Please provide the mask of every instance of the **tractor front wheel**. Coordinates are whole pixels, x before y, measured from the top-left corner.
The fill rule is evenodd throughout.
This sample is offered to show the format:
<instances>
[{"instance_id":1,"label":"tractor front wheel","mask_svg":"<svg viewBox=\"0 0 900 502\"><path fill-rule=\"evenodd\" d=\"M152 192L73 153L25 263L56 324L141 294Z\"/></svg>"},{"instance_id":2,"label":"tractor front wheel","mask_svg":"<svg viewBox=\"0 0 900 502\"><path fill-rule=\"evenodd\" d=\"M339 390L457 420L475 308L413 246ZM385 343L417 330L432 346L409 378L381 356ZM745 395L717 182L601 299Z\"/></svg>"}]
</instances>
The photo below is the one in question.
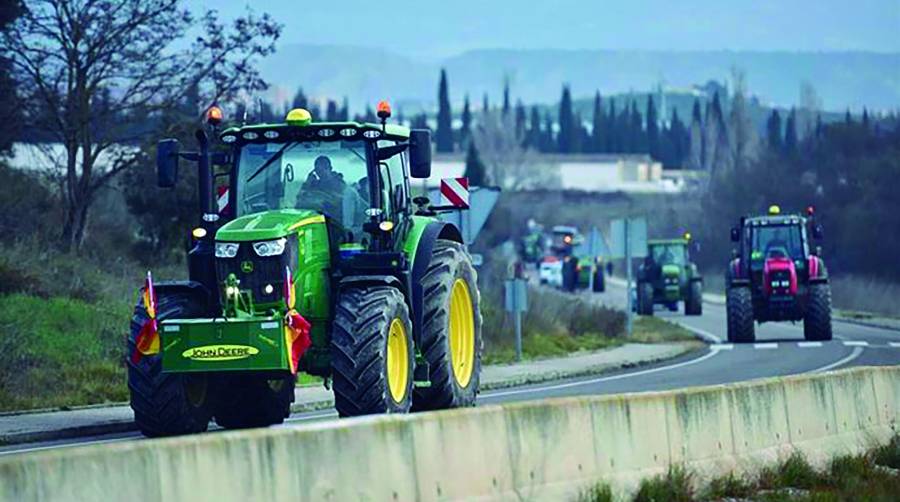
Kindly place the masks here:
<instances>
[{"instance_id":1,"label":"tractor front wheel","mask_svg":"<svg viewBox=\"0 0 900 502\"><path fill-rule=\"evenodd\" d=\"M685 315L690 316L698 316L702 315L702 282L696 280L690 282L684 304Z\"/></svg>"},{"instance_id":2,"label":"tractor front wheel","mask_svg":"<svg viewBox=\"0 0 900 502\"><path fill-rule=\"evenodd\" d=\"M334 398L338 414L343 417L385 413L406 413L411 409L414 365L414 352L409 311L403 295L398 289L388 286L371 286L345 288L339 296L333 328L331 346Z\"/></svg>"},{"instance_id":3,"label":"tractor front wheel","mask_svg":"<svg viewBox=\"0 0 900 502\"><path fill-rule=\"evenodd\" d=\"M414 394L414 410L430 410L474 406L480 380L482 345L482 319L476 273L468 254L459 243L439 239L435 244L429 266L422 280L423 298L423 324L421 330L421 351L429 366L428 387L416 387Z\"/></svg>"},{"instance_id":4,"label":"tractor front wheel","mask_svg":"<svg viewBox=\"0 0 900 502\"><path fill-rule=\"evenodd\" d=\"M731 287L727 289L726 300L727 330L727 338L729 342L736 343L751 343L755 341L755 332L753 308L751 292L749 287Z\"/></svg>"},{"instance_id":5,"label":"tractor front wheel","mask_svg":"<svg viewBox=\"0 0 900 502\"><path fill-rule=\"evenodd\" d=\"M266 378L234 375L225 375L219 382L219 396L215 408L215 422L222 427L232 429L263 427L282 423L290 413L290 405L294 398L295 378L291 375L272 380Z\"/></svg>"},{"instance_id":6,"label":"tractor front wheel","mask_svg":"<svg viewBox=\"0 0 900 502\"><path fill-rule=\"evenodd\" d=\"M137 338L142 326L149 319L143 302L139 300L132 318L128 340L127 368L130 403L138 429L147 437L159 437L194 433L206 431L212 415L213 388L210 379L203 374L162 373L162 354L144 355L135 362L131 356L135 354ZM162 292L158 295L157 320L194 318L206 315L198 307L198 303L190 292Z\"/></svg>"},{"instance_id":7,"label":"tractor front wheel","mask_svg":"<svg viewBox=\"0 0 900 502\"><path fill-rule=\"evenodd\" d=\"M653 303L653 287L651 283L647 282L639 282L637 286L637 314L644 316L653 316L654 312Z\"/></svg>"},{"instance_id":8,"label":"tractor front wheel","mask_svg":"<svg viewBox=\"0 0 900 502\"><path fill-rule=\"evenodd\" d=\"M804 323L804 333L806 340L817 341L827 341L832 340L831 307L831 292L829 284L812 284L809 288L809 296Z\"/></svg>"}]
</instances>

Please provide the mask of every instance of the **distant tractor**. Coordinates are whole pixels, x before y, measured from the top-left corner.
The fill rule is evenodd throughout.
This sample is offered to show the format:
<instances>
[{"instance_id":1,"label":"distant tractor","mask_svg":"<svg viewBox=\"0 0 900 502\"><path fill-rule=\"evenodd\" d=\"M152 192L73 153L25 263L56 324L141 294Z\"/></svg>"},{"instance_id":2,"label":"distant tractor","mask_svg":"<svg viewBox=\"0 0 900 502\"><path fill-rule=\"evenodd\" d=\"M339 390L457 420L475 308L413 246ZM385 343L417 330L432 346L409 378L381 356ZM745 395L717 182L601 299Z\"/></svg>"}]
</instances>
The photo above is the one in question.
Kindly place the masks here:
<instances>
[{"instance_id":1,"label":"distant tractor","mask_svg":"<svg viewBox=\"0 0 900 502\"><path fill-rule=\"evenodd\" d=\"M730 342L746 343L755 341L754 321L760 323L772 321L803 321L805 339L823 341L832 340L831 309L831 293L828 274L818 248L810 247L808 235L818 240L822 238L822 227L815 222L813 207L808 208L806 216L798 214L782 214L779 206L771 206L768 215L741 218L739 225L731 230L731 239L737 246L727 272L727 335Z\"/></svg>"},{"instance_id":2,"label":"distant tractor","mask_svg":"<svg viewBox=\"0 0 900 502\"><path fill-rule=\"evenodd\" d=\"M678 311L678 302L683 302L685 315L692 316L702 315L702 303L703 281L696 265L690 261L690 234L686 234L682 239L649 240L647 257L638 269L636 292L636 310L639 315L652 316L654 312L654 305L661 304L673 311Z\"/></svg>"},{"instance_id":3,"label":"distant tractor","mask_svg":"<svg viewBox=\"0 0 900 502\"><path fill-rule=\"evenodd\" d=\"M391 109L384 101L377 106L381 123L314 122L306 109L291 109L283 123L245 125L224 129L213 144L203 128L196 133L200 151L181 152L177 140L162 140L157 147L158 185L174 187L180 158L196 161L199 169L200 224L192 233L188 281L154 283L149 273L134 313L129 339L128 382L137 427L147 436L164 436L205 431L211 418L227 429L279 424L289 415L298 371L330 380L339 416L349 416L473 406L478 391L482 351L482 321L475 270L457 227L438 220L427 199L410 199L409 177L428 178L431 167L430 133L386 123ZM207 112L210 131L221 121L222 111L214 107ZM227 190L213 190L218 179L227 180Z\"/></svg>"},{"instance_id":4,"label":"distant tractor","mask_svg":"<svg viewBox=\"0 0 900 502\"><path fill-rule=\"evenodd\" d=\"M570 226L554 226L552 230L551 249L553 255L563 262L560 268L561 278L559 282L562 290L571 292L592 287L594 292L601 292L605 290L605 284L602 259L588 257L583 251L582 246L584 238L577 228Z\"/></svg>"}]
</instances>

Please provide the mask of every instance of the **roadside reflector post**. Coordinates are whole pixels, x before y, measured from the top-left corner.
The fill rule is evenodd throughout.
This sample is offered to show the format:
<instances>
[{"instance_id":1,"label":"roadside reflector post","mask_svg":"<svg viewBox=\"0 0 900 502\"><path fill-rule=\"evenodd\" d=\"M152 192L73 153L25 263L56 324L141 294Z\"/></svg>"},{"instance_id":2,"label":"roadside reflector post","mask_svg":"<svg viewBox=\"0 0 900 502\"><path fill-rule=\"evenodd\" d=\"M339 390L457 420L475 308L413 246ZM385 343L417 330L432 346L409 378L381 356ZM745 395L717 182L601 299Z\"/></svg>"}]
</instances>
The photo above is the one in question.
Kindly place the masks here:
<instances>
[{"instance_id":1,"label":"roadside reflector post","mask_svg":"<svg viewBox=\"0 0 900 502\"><path fill-rule=\"evenodd\" d=\"M522 315L527 309L527 284L525 280L521 278L513 278L505 281L505 303L506 311L512 313L514 318L516 360L521 362L522 356Z\"/></svg>"}]
</instances>

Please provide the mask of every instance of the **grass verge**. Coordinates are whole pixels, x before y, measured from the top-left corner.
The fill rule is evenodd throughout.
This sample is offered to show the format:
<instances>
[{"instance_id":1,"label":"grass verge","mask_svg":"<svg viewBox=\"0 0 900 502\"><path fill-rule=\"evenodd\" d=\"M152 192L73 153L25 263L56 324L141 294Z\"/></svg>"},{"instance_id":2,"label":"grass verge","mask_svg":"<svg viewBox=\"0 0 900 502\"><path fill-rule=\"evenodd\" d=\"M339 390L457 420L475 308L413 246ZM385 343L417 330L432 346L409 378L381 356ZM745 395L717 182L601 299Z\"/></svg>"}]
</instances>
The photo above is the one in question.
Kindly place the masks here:
<instances>
[{"instance_id":1,"label":"grass verge","mask_svg":"<svg viewBox=\"0 0 900 502\"><path fill-rule=\"evenodd\" d=\"M896 501L900 492L900 436L896 436L887 444L873 449L865 454L835 457L824 469L816 470L800 453L796 453L776 465L767 466L754 475L740 477L732 473L712 479L702 487L697 487L693 473L680 467L672 467L666 474L643 480L631 501L640 502L746 501L783 502L828 502L851 501L883 502ZM598 483L579 494L576 500L583 502L604 502L613 500L612 492L606 484Z\"/></svg>"}]
</instances>

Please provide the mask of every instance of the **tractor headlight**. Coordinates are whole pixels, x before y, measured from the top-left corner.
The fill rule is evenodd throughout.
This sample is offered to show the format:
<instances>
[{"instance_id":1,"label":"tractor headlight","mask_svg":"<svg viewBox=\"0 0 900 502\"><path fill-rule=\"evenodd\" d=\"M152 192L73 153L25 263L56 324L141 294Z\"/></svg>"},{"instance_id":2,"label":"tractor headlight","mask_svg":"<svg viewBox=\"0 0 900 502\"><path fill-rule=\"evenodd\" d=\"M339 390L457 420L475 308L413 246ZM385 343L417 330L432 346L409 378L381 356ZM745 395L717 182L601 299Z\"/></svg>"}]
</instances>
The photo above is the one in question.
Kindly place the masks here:
<instances>
[{"instance_id":1,"label":"tractor headlight","mask_svg":"<svg viewBox=\"0 0 900 502\"><path fill-rule=\"evenodd\" d=\"M789 287L790 286L790 282L788 280L785 280L781 281L781 286L785 288Z\"/></svg>"},{"instance_id":2,"label":"tractor headlight","mask_svg":"<svg viewBox=\"0 0 900 502\"><path fill-rule=\"evenodd\" d=\"M260 257L277 256L283 254L287 240L284 238L274 240L257 242L252 245L255 251Z\"/></svg>"},{"instance_id":3,"label":"tractor headlight","mask_svg":"<svg viewBox=\"0 0 900 502\"><path fill-rule=\"evenodd\" d=\"M239 243L216 242L215 247L215 256L218 258L231 258L235 257L238 251L239 247Z\"/></svg>"}]
</instances>

